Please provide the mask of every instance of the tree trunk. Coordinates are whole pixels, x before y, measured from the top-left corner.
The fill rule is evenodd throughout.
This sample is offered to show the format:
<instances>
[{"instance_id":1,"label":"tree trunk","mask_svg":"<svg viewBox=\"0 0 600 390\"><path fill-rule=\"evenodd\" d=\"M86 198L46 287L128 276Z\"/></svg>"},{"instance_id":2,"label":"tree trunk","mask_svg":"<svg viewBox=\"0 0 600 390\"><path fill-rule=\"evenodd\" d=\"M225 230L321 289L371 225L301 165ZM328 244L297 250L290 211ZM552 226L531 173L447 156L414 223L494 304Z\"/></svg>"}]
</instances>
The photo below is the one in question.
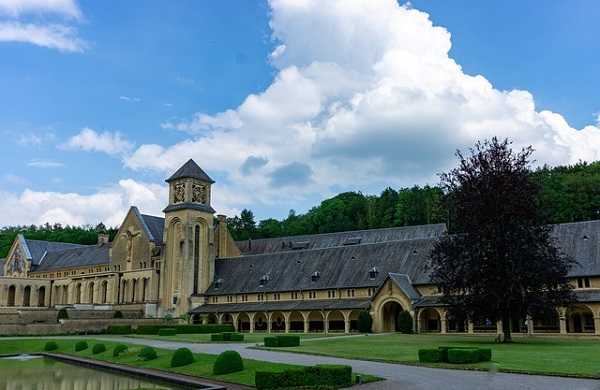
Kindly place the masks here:
<instances>
[{"instance_id":1,"label":"tree trunk","mask_svg":"<svg viewBox=\"0 0 600 390\"><path fill-rule=\"evenodd\" d=\"M508 313L504 313L502 317L502 326L504 335L503 339L503 343L510 343L512 342L512 338L511 315Z\"/></svg>"}]
</instances>

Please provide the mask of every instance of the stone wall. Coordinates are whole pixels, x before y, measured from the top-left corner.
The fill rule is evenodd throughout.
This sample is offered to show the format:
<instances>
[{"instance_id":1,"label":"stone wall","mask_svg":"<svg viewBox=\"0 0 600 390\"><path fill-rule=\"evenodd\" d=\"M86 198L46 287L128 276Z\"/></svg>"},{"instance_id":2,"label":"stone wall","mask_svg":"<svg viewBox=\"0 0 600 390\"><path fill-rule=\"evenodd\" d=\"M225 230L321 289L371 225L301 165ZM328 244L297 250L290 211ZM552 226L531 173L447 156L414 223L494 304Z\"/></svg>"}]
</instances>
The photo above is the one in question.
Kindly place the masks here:
<instances>
[{"instance_id":1,"label":"stone wall","mask_svg":"<svg viewBox=\"0 0 600 390\"><path fill-rule=\"evenodd\" d=\"M135 327L137 325L148 325L173 324L173 322L168 323L160 319L140 319L136 320L122 319L97 319L93 320L61 320L61 324L6 324L0 325L0 336L31 336L54 335L75 334L88 333L92 334L105 332L110 325L131 325Z\"/></svg>"}]
</instances>

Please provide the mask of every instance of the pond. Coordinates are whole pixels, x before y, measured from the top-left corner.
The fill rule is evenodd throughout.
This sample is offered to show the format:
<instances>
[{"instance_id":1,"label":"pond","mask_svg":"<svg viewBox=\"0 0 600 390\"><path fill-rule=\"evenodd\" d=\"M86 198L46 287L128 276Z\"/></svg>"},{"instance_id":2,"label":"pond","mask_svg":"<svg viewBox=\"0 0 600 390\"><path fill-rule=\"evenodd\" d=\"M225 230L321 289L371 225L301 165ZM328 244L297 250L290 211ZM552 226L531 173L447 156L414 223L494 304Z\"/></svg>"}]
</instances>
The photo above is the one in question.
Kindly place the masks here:
<instances>
[{"instance_id":1,"label":"pond","mask_svg":"<svg viewBox=\"0 0 600 390\"><path fill-rule=\"evenodd\" d=\"M69 364L48 358L28 355L23 355L16 357L0 358L0 390L24 389L31 390L41 389L46 390L122 390L145 389L175 389L176 387L156 383L131 376Z\"/></svg>"}]
</instances>

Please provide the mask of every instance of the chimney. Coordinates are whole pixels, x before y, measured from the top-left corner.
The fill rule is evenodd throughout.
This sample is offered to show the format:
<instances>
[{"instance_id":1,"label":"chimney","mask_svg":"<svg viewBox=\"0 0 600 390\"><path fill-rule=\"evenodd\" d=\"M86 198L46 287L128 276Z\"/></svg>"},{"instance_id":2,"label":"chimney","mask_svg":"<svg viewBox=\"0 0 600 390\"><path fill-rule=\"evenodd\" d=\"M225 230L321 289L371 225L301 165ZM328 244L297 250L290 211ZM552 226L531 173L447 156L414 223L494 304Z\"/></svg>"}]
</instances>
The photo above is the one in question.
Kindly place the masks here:
<instances>
[{"instance_id":1,"label":"chimney","mask_svg":"<svg viewBox=\"0 0 600 390\"><path fill-rule=\"evenodd\" d=\"M228 236L226 216L221 214L217 215L218 223L218 227L217 236L218 240L217 255L219 257L227 257L227 241Z\"/></svg>"},{"instance_id":2,"label":"chimney","mask_svg":"<svg viewBox=\"0 0 600 390\"><path fill-rule=\"evenodd\" d=\"M98 236L97 245L100 246L106 245L109 244L109 234L105 233L99 233Z\"/></svg>"}]
</instances>

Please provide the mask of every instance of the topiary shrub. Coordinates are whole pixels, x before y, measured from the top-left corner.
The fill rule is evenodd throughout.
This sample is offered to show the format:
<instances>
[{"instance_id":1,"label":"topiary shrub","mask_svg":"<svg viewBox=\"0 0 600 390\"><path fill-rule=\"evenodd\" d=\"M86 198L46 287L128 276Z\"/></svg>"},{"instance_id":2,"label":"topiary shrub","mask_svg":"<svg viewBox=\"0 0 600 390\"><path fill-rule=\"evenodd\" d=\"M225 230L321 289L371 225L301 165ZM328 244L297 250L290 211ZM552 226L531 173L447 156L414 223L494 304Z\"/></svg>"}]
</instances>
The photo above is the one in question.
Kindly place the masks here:
<instances>
[{"instance_id":1,"label":"topiary shrub","mask_svg":"<svg viewBox=\"0 0 600 390\"><path fill-rule=\"evenodd\" d=\"M102 353L106 351L106 347L104 344L100 343L93 345L92 352L94 354L98 354Z\"/></svg>"},{"instance_id":2,"label":"topiary shrub","mask_svg":"<svg viewBox=\"0 0 600 390\"><path fill-rule=\"evenodd\" d=\"M179 367L184 366L190 364L194 362L194 358L192 352L187 348L178 348L174 353L171 360L171 367Z\"/></svg>"},{"instance_id":3,"label":"topiary shrub","mask_svg":"<svg viewBox=\"0 0 600 390\"><path fill-rule=\"evenodd\" d=\"M456 349L452 348L448 350L448 362L456 364L466 364L475 363L479 362L479 353L477 349Z\"/></svg>"},{"instance_id":4,"label":"topiary shrub","mask_svg":"<svg viewBox=\"0 0 600 390\"><path fill-rule=\"evenodd\" d=\"M449 362L448 357L448 350L453 349L476 349L472 347L456 346L440 346L438 348L440 352L440 361L448 363Z\"/></svg>"},{"instance_id":5,"label":"topiary shrub","mask_svg":"<svg viewBox=\"0 0 600 390\"><path fill-rule=\"evenodd\" d=\"M113 317L115 319L122 319L123 317L123 313L119 310L118 310L114 312Z\"/></svg>"},{"instance_id":6,"label":"topiary shrub","mask_svg":"<svg viewBox=\"0 0 600 390\"><path fill-rule=\"evenodd\" d=\"M491 361L492 357L492 350L488 348L478 348L478 354L480 363L481 362Z\"/></svg>"},{"instance_id":7,"label":"topiary shrub","mask_svg":"<svg viewBox=\"0 0 600 390\"><path fill-rule=\"evenodd\" d=\"M153 360L157 358L157 354L154 348L146 346L142 348L138 355L138 357L145 361L148 361Z\"/></svg>"},{"instance_id":8,"label":"topiary shrub","mask_svg":"<svg viewBox=\"0 0 600 390\"><path fill-rule=\"evenodd\" d=\"M110 325L107 330L107 333L115 335L121 335L130 334L132 333L132 329L131 325Z\"/></svg>"},{"instance_id":9,"label":"topiary shrub","mask_svg":"<svg viewBox=\"0 0 600 390\"><path fill-rule=\"evenodd\" d=\"M277 337L277 341L278 347L295 347L300 345L300 336L294 335L282 335L280 336L275 336Z\"/></svg>"},{"instance_id":10,"label":"topiary shrub","mask_svg":"<svg viewBox=\"0 0 600 390\"><path fill-rule=\"evenodd\" d=\"M75 345L74 350L77 352L85 350L89 347L87 342L85 341L78 341Z\"/></svg>"},{"instance_id":11,"label":"topiary shrub","mask_svg":"<svg viewBox=\"0 0 600 390\"><path fill-rule=\"evenodd\" d=\"M127 346L123 344L118 344L120 345L116 345L113 350L113 357L117 357L122 353L128 350L128 348Z\"/></svg>"},{"instance_id":12,"label":"topiary shrub","mask_svg":"<svg viewBox=\"0 0 600 390\"><path fill-rule=\"evenodd\" d=\"M50 341L46 343L44 347L44 351L54 351L58 349L58 345L57 343L53 341Z\"/></svg>"},{"instance_id":13,"label":"topiary shrub","mask_svg":"<svg viewBox=\"0 0 600 390\"><path fill-rule=\"evenodd\" d=\"M211 341L225 341L224 339L224 335L222 333L218 333L216 334L211 334Z\"/></svg>"},{"instance_id":14,"label":"topiary shrub","mask_svg":"<svg viewBox=\"0 0 600 390\"><path fill-rule=\"evenodd\" d=\"M402 333L407 334L412 334L413 332L413 319L409 312L405 311L401 311L398 315L396 321L397 319L397 330Z\"/></svg>"},{"instance_id":15,"label":"topiary shrub","mask_svg":"<svg viewBox=\"0 0 600 390\"><path fill-rule=\"evenodd\" d=\"M418 354L419 362L424 363L436 363L442 361L441 358L441 351L438 349L419 349Z\"/></svg>"},{"instance_id":16,"label":"topiary shrub","mask_svg":"<svg viewBox=\"0 0 600 390\"><path fill-rule=\"evenodd\" d=\"M213 367L213 375L221 375L241 371L244 369L243 361L239 353L235 351L225 351L219 355L215 361Z\"/></svg>"},{"instance_id":17,"label":"topiary shrub","mask_svg":"<svg viewBox=\"0 0 600 390\"><path fill-rule=\"evenodd\" d=\"M175 336L177 333L175 328L162 328L158 330L158 335L161 336Z\"/></svg>"},{"instance_id":18,"label":"topiary shrub","mask_svg":"<svg viewBox=\"0 0 600 390\"><path fill-rule=\"evenodd\" d=\"M371 316L368 311L364 310L366 311L362 311L359 313L358 322L358 328L359 332L364 333L371 333L373 320Z\"/></svg>"},{"instance_id":19,"label":"topiary shrub","mask_svg":"<svg viewBox=\"0 0 600 390\"><path fill-rule=\"evenodd\" d=\"M352 386L352 368L349 366L327 365L320 365L312 367L307 367L299 369L289 369L282 372L263 372L257 371L255 374L255 385L258 390L268 389L293 388L321 388L325 389L338 388L344 388Z\"/></svg>"},{"instance_id":20,"label":"topiary shrub","mask_svg":"<svg viewBox=\"0 0 600 390\"><path fill-rule=\"evenodd\" d=\"M273 336L267 336L269 337L264 337L264 346L267 347L279 347L278 338Z\"/></svg>"},{"instance_id":21,"label":"topiary shrub","mask_svg":"<svg viewBox=\"0 0 600 390\"><path fill-rule=\"evenodd\" d=\"M68 319L69 317L67 310L65 308L61 308L63 309L60 309L57 315L57 319L59 320L64 319Z\"/></svg>"},{"instance_id":22,"label":"topiary shrub","mask_svg":"<svg viewBox=\"0 0 600 390\"><path fill-rule=\"evenodd\" d=\"M240 333L231 333L230 336L230 341L235 342L244 341L244 335Z\"/></svg>"}]
</instances>

